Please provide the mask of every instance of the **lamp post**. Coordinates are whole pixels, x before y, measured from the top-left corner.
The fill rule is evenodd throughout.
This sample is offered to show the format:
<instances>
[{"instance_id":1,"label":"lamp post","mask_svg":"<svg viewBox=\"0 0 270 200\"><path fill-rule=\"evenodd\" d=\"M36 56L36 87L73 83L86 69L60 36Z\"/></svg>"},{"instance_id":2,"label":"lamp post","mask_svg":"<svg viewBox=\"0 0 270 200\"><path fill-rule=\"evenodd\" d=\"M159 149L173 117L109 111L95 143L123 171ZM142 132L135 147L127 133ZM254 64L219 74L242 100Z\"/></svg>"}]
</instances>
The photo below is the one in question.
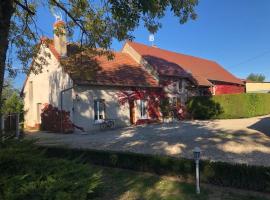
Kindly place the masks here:
<instances>
[{"instance_id":1,"label":"lamp post","mask_svg":"<svg viewBox=\"0 0 270 200\"><path fill-rule=\"evenodd\" d=\"M196 166L196 193L199 194L200 194L200 187L199 178L200 180L199 175L199 162L200 158L201 150L199 147L195 147L193 151L194 158Z\"/></svg>"}]
</instances>

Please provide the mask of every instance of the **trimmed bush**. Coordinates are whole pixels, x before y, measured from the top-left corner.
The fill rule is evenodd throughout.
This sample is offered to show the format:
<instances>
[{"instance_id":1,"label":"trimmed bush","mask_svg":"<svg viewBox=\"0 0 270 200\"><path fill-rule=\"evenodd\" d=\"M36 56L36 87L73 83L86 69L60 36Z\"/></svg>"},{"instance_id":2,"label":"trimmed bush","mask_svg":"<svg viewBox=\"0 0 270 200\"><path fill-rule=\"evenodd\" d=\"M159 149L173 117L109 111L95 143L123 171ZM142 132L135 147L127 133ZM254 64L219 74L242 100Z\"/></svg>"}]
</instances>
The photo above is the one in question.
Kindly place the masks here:
<instances>
[{"instance_id":1,"label":"trimmed bush","mask_svg":"<svg viewBox=\"0 0 270 200\"><path fill-rule=\"evenodd\" d=\"M51 157L69 158L71 160L80 158L83 162L105 166L121 168L139 171L156 173L162 175L172 175L179 176L184 179L194 179L195 171L195 165L193 160L182 158L179 159L166 156L156 156L133 153L119 152L107 151L91 150L71 149L51 147L46 149L46 154ZM252 190L267 192L270 192L270 167L250 166L243 164L233 164L220 162L200 161L201 179L202 182L223 186Z\"/></svg>"},{"instance_id":2,"label":"trimmed bush","mask_svg":"<svg viewBox=\"0 0 270 200\"><path fill-rule=\"evenodd\" d=\"M191 98L187 105L188 110L192 114L194 118L199 119L227 119L242 118L246 118L270 114L270 94L252 94L246 93L248 94L237 94L221 95L210 97L195 97Z\"/></svg>"},{"instance_id":3,"label":"trimmed bush","mask_svg":"<svg viewBox=\"0 0 270 200\"><path fill-rule=\"evenodd\" d=\"M102 174L94 171L90 166L65 159L51 158L47 158L44 154L44 152L34 146L32 142L20 141L14 141L10 140L0 144L0 199L15 200L23 199L27 200L48 199L53 199L58 200L62 199L69 200L75 199L80 200L88 199L92 196L97 195L100 189Z\"/></svg>"}]
</instances>

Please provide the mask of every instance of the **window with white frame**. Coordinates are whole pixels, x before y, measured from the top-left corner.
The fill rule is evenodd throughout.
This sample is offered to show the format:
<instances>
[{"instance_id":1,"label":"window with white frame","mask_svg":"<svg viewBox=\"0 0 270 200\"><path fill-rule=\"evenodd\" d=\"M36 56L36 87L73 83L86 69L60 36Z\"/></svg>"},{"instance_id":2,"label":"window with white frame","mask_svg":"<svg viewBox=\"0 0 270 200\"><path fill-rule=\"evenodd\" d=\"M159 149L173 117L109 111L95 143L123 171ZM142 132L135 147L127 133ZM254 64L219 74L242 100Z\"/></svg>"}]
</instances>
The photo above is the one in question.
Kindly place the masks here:
<instances>
[{"instance_id":1,"label":"window with white frame","mask_svg":"<svg viewBox=\"0 0 270 200\"><path fill-rule=\"evenodd\" d=\"M96 122L100 122L104 120L105 118L105 100L103 99L97 99L95 100L94 101L94 118Z\"/></svg>"},{"instance_id":2,"label":"window with white frame","mask_svg":"<svg viewBox=\"0 0 270 200\"><path fill-rule=\"evenodd\" d=\"M147 117L147 102L145 100L141 100L139 101L140 115L141 120L142 119L146 119Z\"/></svg>"}]
</instances>

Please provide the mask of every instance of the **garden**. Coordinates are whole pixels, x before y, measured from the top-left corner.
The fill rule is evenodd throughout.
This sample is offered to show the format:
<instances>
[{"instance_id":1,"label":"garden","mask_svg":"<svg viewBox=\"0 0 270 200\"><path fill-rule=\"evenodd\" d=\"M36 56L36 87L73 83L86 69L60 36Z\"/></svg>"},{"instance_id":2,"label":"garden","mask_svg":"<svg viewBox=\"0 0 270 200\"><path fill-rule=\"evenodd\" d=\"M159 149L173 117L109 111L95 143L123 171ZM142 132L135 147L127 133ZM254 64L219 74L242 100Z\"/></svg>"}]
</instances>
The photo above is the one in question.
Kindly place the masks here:
<instances>
[{"instance_id":1,"label":"garden","mask_svg":"<svg viewBox=\"0 0 270 200\"><path fill-rule=\"evenodd\" d=\"M16 140L9 140L1 143L0 154L0 199L6 199L10 200L21 199L35 200L42 199L63 199L67 200L72 199L120 199L124 200L133 199L177 199L181 200L206 199L213 199L217 198L227 200L246 200L250 199L263 200L267 199L265 195L258 195L243 191L236 191L225 188L218 187L214 188L206 185L202 185L202 192L199 196L195 194L195 187L193 181L187 178L193 167L192 162L187 160L178 161L174 161L167 158L142 156L134 154L121 154L93 151L71 150L60 148L43 148L35 146L32 141ZM175 176L159 176L167 174L170 169L174 169L172 175L178 173L187 175L185 179ZM130 169L143 172L136 172L125 169ZM259 174L259 178L266 179Z\"/></svg>"}]
</instances>

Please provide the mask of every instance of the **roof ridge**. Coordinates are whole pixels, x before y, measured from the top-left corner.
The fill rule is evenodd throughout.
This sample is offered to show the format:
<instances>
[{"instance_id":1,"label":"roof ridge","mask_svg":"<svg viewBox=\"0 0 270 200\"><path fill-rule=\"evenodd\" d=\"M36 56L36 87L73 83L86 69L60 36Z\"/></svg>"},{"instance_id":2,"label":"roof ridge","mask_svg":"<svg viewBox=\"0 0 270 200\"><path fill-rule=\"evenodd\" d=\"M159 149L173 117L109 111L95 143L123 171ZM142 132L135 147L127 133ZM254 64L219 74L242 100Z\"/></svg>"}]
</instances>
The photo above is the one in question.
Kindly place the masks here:
<instances>
[{"instance_id":1,"label":"roof ridge","mask_svg":"<svg viewBox=\"0 0 270 200\"><path fill-rule=\"evenodd\" d=\"M184 53L180 53L178 52L165 49L157 47L153 47L142 43L131 41L130 40L126 42L131 43L133 43L139 45L144 46L148 48L158 49L164 51L176 54L190 57L203 60L210 62L213 62L217 64L219 63L214 60L204 58L196 56L190 55Z\"/></svg>"}]
</instances>

